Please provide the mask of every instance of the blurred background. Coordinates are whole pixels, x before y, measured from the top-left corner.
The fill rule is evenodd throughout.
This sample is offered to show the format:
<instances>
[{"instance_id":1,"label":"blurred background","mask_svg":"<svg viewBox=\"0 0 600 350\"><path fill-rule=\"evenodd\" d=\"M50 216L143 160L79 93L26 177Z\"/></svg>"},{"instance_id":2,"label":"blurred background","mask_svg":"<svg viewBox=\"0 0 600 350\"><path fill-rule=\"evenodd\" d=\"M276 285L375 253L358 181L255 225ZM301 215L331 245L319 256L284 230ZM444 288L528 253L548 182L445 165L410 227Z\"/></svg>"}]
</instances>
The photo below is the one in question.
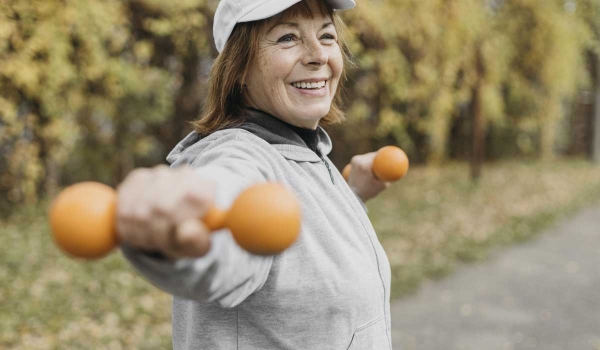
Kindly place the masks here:
<instances>
[{"instance_id":1,"label":"blurred background","mask_svg":"<svg viewBox=\"0 0 600 350\"><path fill-rule=\"evenodd\" d=\"M341 13L355 62L345 86L346 123L328 129L335 145L331 158L340 169L355 155L373 151L384 145L395 144L406 150L412 165L407 177L369 203L369 214L389 256L393 271L393 296L401 297L415 291L421 280L449 274L458 263L483 259L491 247L522 241L542 231L559 218L591 204L600 196L600 87L600 0L360 0L356 10ZM212 40L212 17L218 0L5 0L0 3L0 233L0 349L154 349L171 347L170 298L138 277L117 253L98 263L77 263L62 256L51 243L46 216L49 200L65 185L89 179L116 186L132 169L165 163L166 154L191 130L188 123L196 118L203 105L210 68L217 53Z\"/></svg>"}]
</instances>

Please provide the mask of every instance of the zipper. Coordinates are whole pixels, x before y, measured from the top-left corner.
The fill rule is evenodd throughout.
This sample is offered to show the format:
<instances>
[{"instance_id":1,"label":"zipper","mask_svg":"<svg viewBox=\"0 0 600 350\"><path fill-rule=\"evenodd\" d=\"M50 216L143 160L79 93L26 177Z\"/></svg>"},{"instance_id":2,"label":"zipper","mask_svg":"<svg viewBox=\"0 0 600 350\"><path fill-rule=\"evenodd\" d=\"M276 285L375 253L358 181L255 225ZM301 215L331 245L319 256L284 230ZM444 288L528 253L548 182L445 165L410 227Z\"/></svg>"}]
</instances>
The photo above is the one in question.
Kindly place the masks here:
<instances>
[{"instance_id":1,"label":"zipper","mask_svg":"<svg viewBox=\"0 0 600 350\"><path fill-rule=\"evenodd\" d=\"M384 316L385 320L384 321L386 324L386 334L388 337L388 342L391 342L390 335L388 334L387 325L387 314L386 305L387 295L385 285L381 271L381 267L377 250L373 241L367 230L365 230L368 238L369 238L371 244L375 255L377 266L378 273L379 275L383 290L383 306Z\"/></svg>"},{"instance_id":2,"label":"zipper","mask_svg":"<svg viewBox=\"0 0 600 350\"><path fill-rule=\"evenodd\" d=\"M333 184L335 185L335 183L333 175L331 169L329 165L325 159L321 154L319 150L316 151L318 151L317 154L323 163L326 167L330 176L332 183Z\"/></svg>"},{"instance_id":3,"label":"zipper","mask_svg":"<svg viewBox=\"0 0 600 350\"><path fill-rule=\"evenodd\" d=\"M322 162L324 163L329 173L332 184L336 185L335 184L335 183L333 175L329 165L323 157L321 157Z\"/></svg>"},{"instance_id":4,"label":"zipper","mask_svg":"<svg viewBox=\"0 0 600 350\"><path fill-rule=\"evenodd\" d=\"M361 221L361 226L363 227L363 231L366 235L370 242L375 256L376 262L377 271L379 276L383 291L383 307L384 315L386 326L386 334L388 338L388 342L391 343L391 339L387 329L387 313L386 306L387 294L381 270L379 255L376 248L372 238L368 231ZM325 158L321 156L320 152L317 152L317 154L325 165L330 175L332 182L339 192L339 188L335 184L331 169Z\"/></svg>"},{"instance_id":5,"label":"zipper","mask_svg":"<svg viewBox=\"0 0 600 350\"><path fill-rule=\"evenodd\" d=\"M382 285L383 293L383 307L384 315L386 326L386 334L388 338L388 342L391 342L390 336L387 330L387 315L386 304L387 294L383 277L381 272L381 268L379 256L376 248L372 238L368 231L361 222L361 225L371 244L372 249L376 259L376 264L379 277ZM334 178L330 167L325 158L321 155L320 150L317 149L317 154L323 163L326 167L329 173L332 183L336 189Z\"/></svg>"}]
</instances>

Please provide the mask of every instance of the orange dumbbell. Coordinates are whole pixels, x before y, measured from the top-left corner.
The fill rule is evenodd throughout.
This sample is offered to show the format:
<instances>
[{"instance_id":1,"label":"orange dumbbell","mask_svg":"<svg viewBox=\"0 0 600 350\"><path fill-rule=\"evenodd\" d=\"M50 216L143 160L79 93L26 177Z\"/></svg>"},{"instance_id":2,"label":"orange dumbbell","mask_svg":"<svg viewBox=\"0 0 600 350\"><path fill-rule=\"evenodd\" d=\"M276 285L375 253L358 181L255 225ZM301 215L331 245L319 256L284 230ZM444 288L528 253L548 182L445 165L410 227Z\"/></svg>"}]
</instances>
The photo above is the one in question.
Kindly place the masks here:
<instances>
[{"instance_id":1,"label":"orange dumbbell","mask_svg":"<svg viewBox=\"0 0 600 350\"><path fill-rule=\"evenodd\" d=\"M409 168L409 161L407 155L399 148L395 146L385 146L377 152L373 162L372 168L373 172L378 179L387 182L392 182L401 179L407 172ZM347 164L343 170L342 175L348 181L351 169L351 165Z\"/></svg>"},{"instance_id":2,"label":"orange dumbbell","mask_svg":"<svg viewBox=\"0 0 600 350\"><path fill-rule=\"evenodd\" d=\"M227 212L212 206L202 219L207 228L213 231L229 227L236 242L247 251L260 255L268 255L280 253L289 247L296 239L300 231L300 206L295 196L280 184L268 183L250 187L241 193ZM83 182L64 189L53 202L50 211L50 222L55 242L65 252L72 256L87 259L101 258L111 252L118 244L115 224L117 199L117 192L107 185L94 182Z\"/></svg>"}]
</instances>

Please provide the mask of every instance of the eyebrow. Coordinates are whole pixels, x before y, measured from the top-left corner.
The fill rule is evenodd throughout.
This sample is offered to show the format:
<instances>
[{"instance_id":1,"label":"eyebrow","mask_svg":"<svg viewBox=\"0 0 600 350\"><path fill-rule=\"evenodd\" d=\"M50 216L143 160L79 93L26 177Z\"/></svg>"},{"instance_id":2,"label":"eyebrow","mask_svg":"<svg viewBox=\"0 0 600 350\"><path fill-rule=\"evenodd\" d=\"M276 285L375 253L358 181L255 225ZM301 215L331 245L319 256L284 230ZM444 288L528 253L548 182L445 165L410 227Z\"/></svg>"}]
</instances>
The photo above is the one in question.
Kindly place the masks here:
<instances>
[{"instance_id":1,"label":"eyebrow","mask_svg":"<svg viewBox=\"0 0 600 350\"><path fill-rule=\"evenodd\" d=\"M267 32L267 34L273 30L275 28L279 26L286 26L295 28L299 28L299 24L295 22L277 22L271 26ZM321 28L321 30L333 25L333 22L329 21L329 22L324 23Z\"/></svg>"}]
</instances>

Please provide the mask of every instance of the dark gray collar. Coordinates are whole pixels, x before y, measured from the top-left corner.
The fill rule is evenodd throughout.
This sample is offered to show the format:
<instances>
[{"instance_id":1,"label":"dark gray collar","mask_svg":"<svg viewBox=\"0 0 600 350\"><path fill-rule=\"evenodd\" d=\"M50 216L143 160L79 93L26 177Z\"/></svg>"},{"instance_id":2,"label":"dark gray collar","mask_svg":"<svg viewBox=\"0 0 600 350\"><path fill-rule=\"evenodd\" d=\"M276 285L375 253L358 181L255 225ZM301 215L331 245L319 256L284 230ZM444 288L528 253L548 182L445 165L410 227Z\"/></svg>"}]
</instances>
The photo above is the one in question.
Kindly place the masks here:
<instances>
[{"instance_id":1,"label":"dark gray collar","mask_svg":"<svg viewBox=\"0 0 600 350\"><path fill-rule=\"evenodd\" d=\"M320 153L318 146L320 142L321 134L318 128L314 130L298 127L285 122L265 112L253 108L249 108L244 123L236 127L250 132L266 141L270 144L285 144L308 148L319 155Z\"/></svg>"}]
</instances>

